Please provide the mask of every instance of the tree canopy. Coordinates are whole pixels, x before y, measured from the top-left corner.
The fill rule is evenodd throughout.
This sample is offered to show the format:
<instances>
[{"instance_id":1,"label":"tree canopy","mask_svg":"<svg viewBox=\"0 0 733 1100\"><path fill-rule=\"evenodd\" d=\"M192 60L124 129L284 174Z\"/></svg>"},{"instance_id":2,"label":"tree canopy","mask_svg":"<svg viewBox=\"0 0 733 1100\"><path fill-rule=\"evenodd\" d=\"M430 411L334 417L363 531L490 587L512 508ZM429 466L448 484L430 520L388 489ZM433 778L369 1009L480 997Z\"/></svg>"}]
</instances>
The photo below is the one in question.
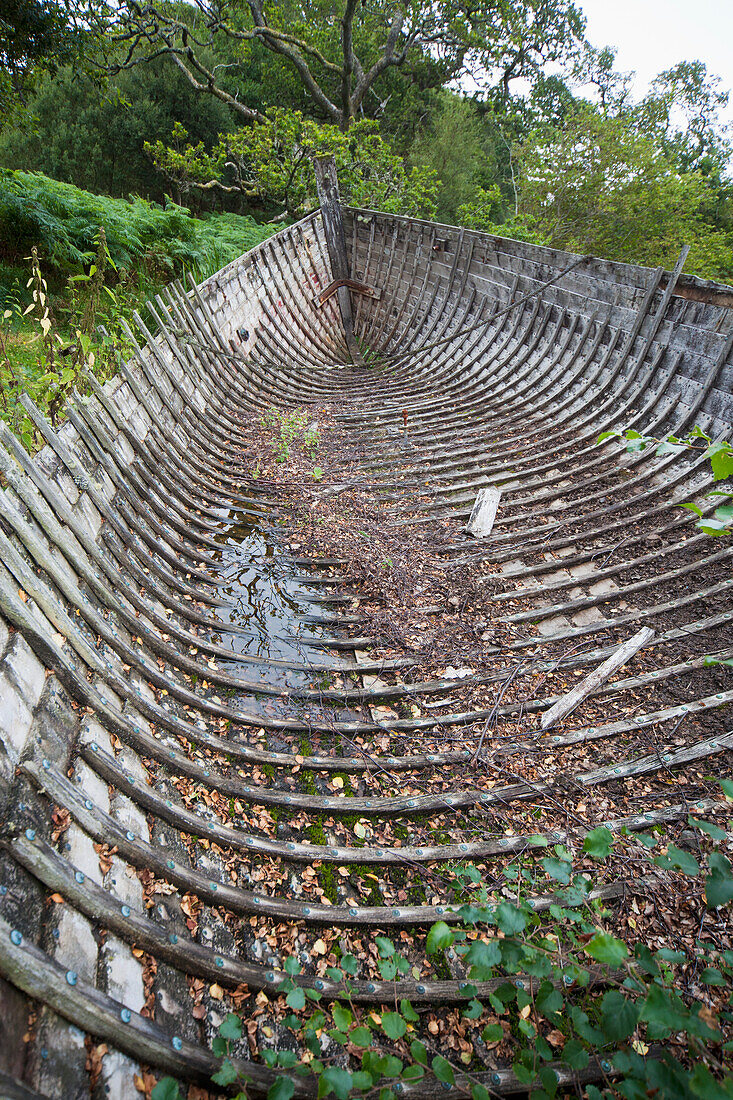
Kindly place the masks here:
<instances>
[{"instance_id":1,"label":"tree canopy","mask_svg":"<svg viewBox=\"0 0 733 1100\"><path fill-rule=\"evenodd\" d=\"M203 52L217 39L226 39L246 57L246 48L257 42L295 73L319 117L346 130L357 117L379 114L386 75L392 70L414 73L416 67L428 70L434 86L442 86L468 72L482 82L497 82L508 96L512 81L534 77L544 64L565 58L581 38L584 24L579 10L568 0L476 0L468 5L461 0L440 0L428 6L417 2L359 4L356 0L270 3L264 0L193 0L194 17L169 4L123 0L108 16L110 33L117 46L125 49L124 65L163 55L171 57L194 87L222 99L248 121L263 121L263 111L244 102L236 90L236 73L228 72L226 82L204 61Z\"/></svg>"},{"instance_id":2,"label":"tree canopy","mask_svg":"<svg viewBox=\"0 0 733 1100\"><path fill-rule=\"evenodd\" d=\"M672 264L683 242L692 245L687 270L732 279L733 185L730 174L732 136L725 122L729 93L699 59L683 60L658 75L644 97L635 96L633 74L617 70L615 50L585 41L581 7L565 0L439 0L433 3L339 0L118 0L7 0L0 24L0 51L5 62L5 98L25 103L25 126L8 127L0 139L0 165L41 171L91 190L121 196L132 193L188 205L194 211L228 210L264 218L300 216L314 204L311 158L334 151L346 201L446 221L633 262ZM83 58L82 74L66 61Z\"/></svg>"}]
</instances>

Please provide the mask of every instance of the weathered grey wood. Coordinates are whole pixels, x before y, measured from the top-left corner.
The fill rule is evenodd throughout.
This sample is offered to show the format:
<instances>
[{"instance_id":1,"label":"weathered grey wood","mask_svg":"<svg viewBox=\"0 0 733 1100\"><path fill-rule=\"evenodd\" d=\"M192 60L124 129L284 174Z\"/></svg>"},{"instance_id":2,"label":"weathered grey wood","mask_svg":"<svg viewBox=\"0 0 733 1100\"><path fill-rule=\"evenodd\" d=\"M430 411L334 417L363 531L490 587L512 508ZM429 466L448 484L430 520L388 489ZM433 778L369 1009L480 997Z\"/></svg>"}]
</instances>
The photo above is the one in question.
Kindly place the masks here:
<instances>
[{"instance_id":1,"label":"weathered grey wood","mask_svg":"<svg viewBox=\"0 0 733 1100\"><path fill-rule=\"evenodd\" d=\"M29 1088L21 1082L10 1076L4 1073L0 1072L0 1100L49 1100L46 1096L39 1093Z\"/></svg>"},{"instance_id":2,"label":"weathered grey wood","mask_svg":"<svg viewBox=\"0 0 733 1100\"><path fill-rule=\"evenodd\" d=\"M645 626L620 646L616 652L594 670L542 715L540 725L543 730L549 729L568 715L586 698L604 683L636 653L654 638L656 631Z\"/></svg>"},{"instance_id":3,"label":"weathered grey wood","mask_svg":"<svg viewBox=\"0 0 733 1100\"><path fill-rule=\"evenodd\" d=\"M323 225L334 282L350 279L351 275L347 253L335 161L333 156L316 158L314 162L315 175ZM340 285L336 291L343 324L345 338L350 356L355 363L363 363L363 359L357 342L354 335L351 296L347 285Z\"/></svg>"},{"instance_id":4,"label":"weathered grey wood","mask_svg":"<svg viewBox=\"0 0 733 1100\"><path fill-rule=\"evenodd\" d=\"M501 490L492 486L479 490L466 527L467 532L477 538L483 538L488 536L492 530L501 498Z\"/></svg>"}]
</instances>

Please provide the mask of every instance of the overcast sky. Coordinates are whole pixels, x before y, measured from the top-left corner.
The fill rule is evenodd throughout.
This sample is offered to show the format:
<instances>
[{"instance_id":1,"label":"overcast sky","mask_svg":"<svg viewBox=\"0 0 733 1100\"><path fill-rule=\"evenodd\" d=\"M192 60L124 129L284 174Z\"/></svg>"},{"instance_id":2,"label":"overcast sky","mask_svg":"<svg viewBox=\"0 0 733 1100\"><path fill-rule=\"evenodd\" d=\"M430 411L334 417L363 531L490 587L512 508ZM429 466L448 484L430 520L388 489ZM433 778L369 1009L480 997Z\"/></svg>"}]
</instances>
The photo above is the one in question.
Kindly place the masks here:
<instances>
[{"instance_id":1,"label":"overcast sky","mask_svg":"<svg viewBox=\"0 0 733 1100\"><path fill-rule=\"evenodd\" d=\"M642 95L655 75L682 60L701 60L707 65L708 71L720 76L726 90L733 90L733 0L575 0L587 19L586 37L596 47L612 46L617 48L616 68L622 71L635 71L638 75L635 92ZM729 104L728 117L733 119L733 104Z\"/></svg>"}]
</instances>

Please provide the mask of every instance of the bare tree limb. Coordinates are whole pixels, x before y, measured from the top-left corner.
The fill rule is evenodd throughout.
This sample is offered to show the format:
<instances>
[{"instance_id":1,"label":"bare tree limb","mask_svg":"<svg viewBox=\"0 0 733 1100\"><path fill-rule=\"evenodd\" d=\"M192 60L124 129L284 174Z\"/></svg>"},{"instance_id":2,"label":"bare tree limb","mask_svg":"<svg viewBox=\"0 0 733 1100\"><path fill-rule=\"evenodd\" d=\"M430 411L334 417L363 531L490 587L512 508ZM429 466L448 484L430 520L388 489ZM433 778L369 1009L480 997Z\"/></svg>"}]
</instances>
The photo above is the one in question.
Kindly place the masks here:
<instances>
[{"instance_id":1,"label":"bare tree limb","mask_svg":"<svg viewBox=\"0 0 733 1100\"><path fill-rule=\"evenodd\" d=\"M257 0L248 0L249 6L255 26L260 32L263 41L274 52L279 54L289 60L296 70L304 86L316 104L336 123L341 123L341 113L339 109L330 99L320 86L313 75L307 62L300 51L296 47L292 47L278 34L271 34L262 10L262 4Z\"/></svg>"}]
</instances>

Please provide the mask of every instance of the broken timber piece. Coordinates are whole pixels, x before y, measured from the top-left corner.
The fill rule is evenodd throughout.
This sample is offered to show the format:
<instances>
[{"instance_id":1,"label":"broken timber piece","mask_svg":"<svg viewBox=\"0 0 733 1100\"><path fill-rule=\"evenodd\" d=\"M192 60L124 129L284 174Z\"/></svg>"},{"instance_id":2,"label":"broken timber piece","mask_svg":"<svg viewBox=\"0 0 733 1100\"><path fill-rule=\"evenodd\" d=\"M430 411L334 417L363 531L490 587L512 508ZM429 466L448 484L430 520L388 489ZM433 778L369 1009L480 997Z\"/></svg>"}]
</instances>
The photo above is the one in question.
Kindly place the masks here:
<instances>
[{"instance_id":1,"label":"broken timber piece","mask_svg":"<svg viewBox=\"0 0 733 1100\"><path fill-rule=\"evenodd\" d=\"M501 490L493 487L480 489L466 527L467 532L477 538L485 538L490 534L494 524L501 496Z\"/></svg>"},{"instance_id":2,"label":"broken timber piece","mask_svg":"<svg viewBox=\"0 0 733 1100\"><path fill-rule=\"evenodd\" d=\"M546 711L542 715L540 723L542 729L546 730L568 715L589 695L597 688L609 679L611 675L625 664L636 653L655 637L654 629L644 627L619 647L616 652Z\"/></svg>"},{"instance_id":3,"label":"broken timber piece","mask_svg":"<svg viewBox=\"0 0 733 1100\"><path fill-rule=\"evenodd\" d=\"M345 237L335 161L333 156L315 158L314 162L317 190L323 226L334 282L340 284L337 289L338 301L347 346L352 362L363 365L363 359L353 332L353 322L350 291L346 283L351 274L346 249Z\"/></svg>"},{"instance_id":4,"label":"broken timber piece","mask_svg":"<svg viewBox=\"0 0 733 1100\"><path fill-rule=\"evenodd\" d=\"M345 287L352 291L356 292L378 301L381 300L382 294L381 290L372 287L366 284L358 282L350 278L336 279L314 297L313 303L316 308L321 308L329 298L341 288Z\"/></svg>"}]
</instances>

